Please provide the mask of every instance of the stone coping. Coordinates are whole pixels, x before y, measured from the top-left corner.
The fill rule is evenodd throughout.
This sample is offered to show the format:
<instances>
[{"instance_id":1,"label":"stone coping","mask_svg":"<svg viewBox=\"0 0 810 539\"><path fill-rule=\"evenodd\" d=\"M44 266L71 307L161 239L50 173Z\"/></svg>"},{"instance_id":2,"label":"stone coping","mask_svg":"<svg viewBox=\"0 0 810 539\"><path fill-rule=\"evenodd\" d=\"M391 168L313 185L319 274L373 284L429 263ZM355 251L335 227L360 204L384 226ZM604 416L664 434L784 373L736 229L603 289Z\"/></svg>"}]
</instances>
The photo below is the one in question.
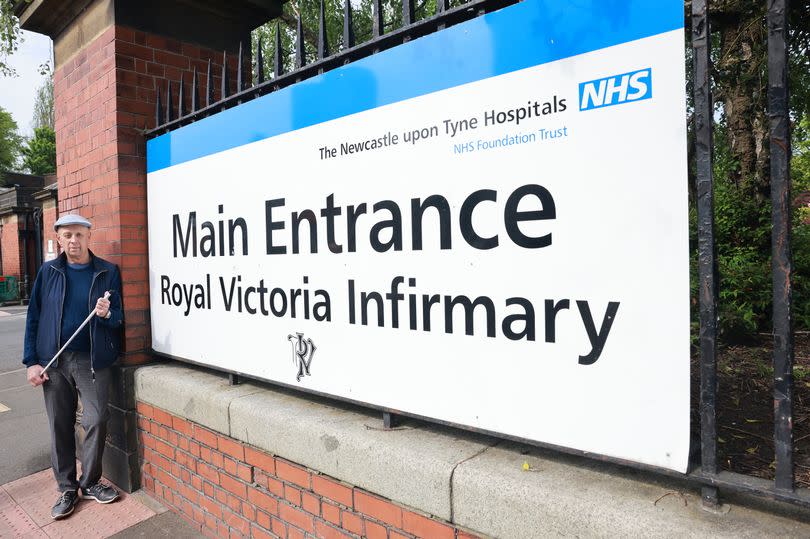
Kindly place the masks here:
<instances>
[{"instance_id":1,"label":"stone coping","mask_svg":"<svg viewBox=\"0 0 810 539\"><path fill-rule=\"evenodd\" d=\"M782 515L742 506L727 507L714 514L701 509L699 493L677 483L607 464L557 455L539 449L411 420L394 430L383 430L379 413L254 382L231 386L226 375L178 363L145 366L135 371L135 390L137 400L157 407L245 443L451 523L495 537L542 537L559 535L589 537L614 536L677 537L810 537L810 526L802 513L790 509Z\"/></svg>"}]
</instances>

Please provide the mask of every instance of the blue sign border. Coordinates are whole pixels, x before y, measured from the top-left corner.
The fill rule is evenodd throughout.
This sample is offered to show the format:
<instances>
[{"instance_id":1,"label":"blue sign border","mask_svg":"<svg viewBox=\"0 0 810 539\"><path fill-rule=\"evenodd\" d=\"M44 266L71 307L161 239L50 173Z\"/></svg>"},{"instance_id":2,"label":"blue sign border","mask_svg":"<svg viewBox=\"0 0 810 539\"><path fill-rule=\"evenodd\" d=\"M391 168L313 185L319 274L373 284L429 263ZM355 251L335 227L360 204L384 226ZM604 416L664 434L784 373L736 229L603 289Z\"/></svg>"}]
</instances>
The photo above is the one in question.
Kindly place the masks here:
<instances>
[{"instance_id":1,"label":"blue sign border","mask_svg":"<svg viewBox=\"0 0 810 539\"><path fill-rule=\"evenodd\" d=\"M285 88L147 141L147 172L152 172L250 143L371 109L503 74L683 28L684 24L683 3L677 0L526 0L520 3L418 39Z\"/></svg>"}]
</instances>

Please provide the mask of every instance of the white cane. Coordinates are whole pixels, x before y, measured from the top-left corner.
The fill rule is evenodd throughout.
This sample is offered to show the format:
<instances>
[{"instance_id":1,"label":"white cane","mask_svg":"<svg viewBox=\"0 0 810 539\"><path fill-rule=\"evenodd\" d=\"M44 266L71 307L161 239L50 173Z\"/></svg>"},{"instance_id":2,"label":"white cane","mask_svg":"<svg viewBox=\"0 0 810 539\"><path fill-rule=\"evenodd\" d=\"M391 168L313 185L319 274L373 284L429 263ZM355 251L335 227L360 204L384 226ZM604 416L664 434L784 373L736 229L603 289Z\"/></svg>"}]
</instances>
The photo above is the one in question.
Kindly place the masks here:
<instances>
[{"instance_id":1,"label":"white cane","mask_svg":"<svg viewBox=\"0 0 810 539\"><path fill-rule=\"evenodd\" d=\"M95 313L95 309L92 310L88 316L79 327L62 347L54 356L41 372L40 376L44 375L47 370L66 348L78 334L88 323L91 320ZM109 291L104 292L104 299L109 299L110 295Z\"/></svg>"}]
</instances>

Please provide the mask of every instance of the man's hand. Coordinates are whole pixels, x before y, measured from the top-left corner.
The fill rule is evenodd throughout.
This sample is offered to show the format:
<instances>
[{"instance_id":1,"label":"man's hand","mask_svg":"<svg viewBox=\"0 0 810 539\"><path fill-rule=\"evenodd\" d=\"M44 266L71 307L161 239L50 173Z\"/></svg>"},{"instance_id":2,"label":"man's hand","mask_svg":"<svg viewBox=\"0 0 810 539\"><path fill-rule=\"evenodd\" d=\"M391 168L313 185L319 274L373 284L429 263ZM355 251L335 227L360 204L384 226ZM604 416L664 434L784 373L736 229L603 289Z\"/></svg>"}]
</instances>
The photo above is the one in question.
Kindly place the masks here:
<instances>
[{"instance_id":1,"label":"man's hand","mask_svg":"<svg viewBox=\"0 0 810 539\"><path fill-rule=\"evenodd\" d=\"M44 369L41 365L37 364L27 368L27 378L30 384L35 387L43 384L44 382L50 380L46 372L44 372Z\"/></svg>"},{"instance_id":2,"label":"man's hand","mask_svg":"<svg viewBox=\"0 0 810 539\"><path fill-rule=\"evenodd\" d=\"M98 299L96 304L95 311L96 315L102 318L107 318L108 316L110 305L110 301L106 297L102 297Z\"/></svg>"}]
</instances>

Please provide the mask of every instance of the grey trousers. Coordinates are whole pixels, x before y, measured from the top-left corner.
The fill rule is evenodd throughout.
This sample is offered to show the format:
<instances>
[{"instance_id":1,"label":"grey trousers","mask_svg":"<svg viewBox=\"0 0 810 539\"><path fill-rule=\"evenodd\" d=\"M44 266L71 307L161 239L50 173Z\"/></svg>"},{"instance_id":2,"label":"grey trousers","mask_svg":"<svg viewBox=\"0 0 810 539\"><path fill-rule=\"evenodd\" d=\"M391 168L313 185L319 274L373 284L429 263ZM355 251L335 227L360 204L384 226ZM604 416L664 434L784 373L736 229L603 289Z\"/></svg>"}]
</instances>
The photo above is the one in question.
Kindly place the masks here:
<instances>
[{"instance_id":1,"label":"grey trousers","mask_svg":"<svg viewBox=\"0 0 810 539\"><path fill-rule=\"evenodd\" d=\"M106 439L107 421L109 417L108 402L111 374L109 368L95 372L95 382L92 378L89 354L66 350L48 371L49 380L43 384L44 397L51 433L51 458L54 474L60 491L75 490L80 486L84 488L91 486L99 481L102 471L102 457ZM82 408L81 424L85 432L81 461L82 475L77 482L75 434L75 424L78 398L81 398Z\"/></svg>"}]
</instances>

